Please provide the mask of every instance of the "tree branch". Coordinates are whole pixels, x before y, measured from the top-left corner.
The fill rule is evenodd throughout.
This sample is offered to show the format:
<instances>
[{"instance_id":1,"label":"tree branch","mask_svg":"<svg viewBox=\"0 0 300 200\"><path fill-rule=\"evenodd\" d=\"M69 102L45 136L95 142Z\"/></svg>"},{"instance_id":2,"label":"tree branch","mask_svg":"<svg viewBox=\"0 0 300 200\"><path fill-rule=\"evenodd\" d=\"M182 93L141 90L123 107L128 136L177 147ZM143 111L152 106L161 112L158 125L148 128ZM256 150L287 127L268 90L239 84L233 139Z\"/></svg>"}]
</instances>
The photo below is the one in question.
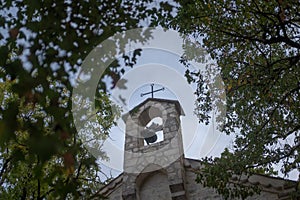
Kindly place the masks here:
<instances>
[{"instance_id":1,"label":"tree branch","mask_svg":"<svg viewBox=\"0 0 300 200\"><path fill-rule=\"evenodd\" d=\"M4 163L0 172L0 185L2 185L4 181L4 177L3 176L8 167L8 165L12 158L7 158L9 159L6 159Z\"/></svg>"}]
</instances>

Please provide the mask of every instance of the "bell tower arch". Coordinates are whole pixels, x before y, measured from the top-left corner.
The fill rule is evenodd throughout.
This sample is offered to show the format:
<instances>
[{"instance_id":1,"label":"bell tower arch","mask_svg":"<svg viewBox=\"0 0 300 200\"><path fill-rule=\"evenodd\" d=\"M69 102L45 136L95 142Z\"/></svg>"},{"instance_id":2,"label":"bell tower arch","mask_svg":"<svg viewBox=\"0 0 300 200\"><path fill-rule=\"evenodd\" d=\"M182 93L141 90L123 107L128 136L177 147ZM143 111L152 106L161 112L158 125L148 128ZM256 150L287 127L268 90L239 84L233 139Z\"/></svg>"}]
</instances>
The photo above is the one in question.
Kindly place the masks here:
<instances>
[{"instance_id":1,"label":"bell tower arch","mask_svg":"<svg viewBox=\"0 0 300 200\"><path fill-rule=\"evenodd\" d=\"M126 126L125 144L124 155L124 169L122 195L124 200L131 200L140 199L138 189L139 188L137 178L149 173L161 170L165 170L168 185L171 195L171 199L186 199L185 188L185 176L183 164L184 156L181 128L181 123L180 116L185 115L178 101L153 98L149 98L134 108L128 113L122 116ZM154 122L149 125L150 121L157 117L161 119L162 123L160 124ZM163 135L163 139L157 142L158 138L157 131L162 131ZM152 168L153 165L162 167L160 169ZM154 183L156 179L152 177L150 183Z\"/></svg>"}]
</instances>

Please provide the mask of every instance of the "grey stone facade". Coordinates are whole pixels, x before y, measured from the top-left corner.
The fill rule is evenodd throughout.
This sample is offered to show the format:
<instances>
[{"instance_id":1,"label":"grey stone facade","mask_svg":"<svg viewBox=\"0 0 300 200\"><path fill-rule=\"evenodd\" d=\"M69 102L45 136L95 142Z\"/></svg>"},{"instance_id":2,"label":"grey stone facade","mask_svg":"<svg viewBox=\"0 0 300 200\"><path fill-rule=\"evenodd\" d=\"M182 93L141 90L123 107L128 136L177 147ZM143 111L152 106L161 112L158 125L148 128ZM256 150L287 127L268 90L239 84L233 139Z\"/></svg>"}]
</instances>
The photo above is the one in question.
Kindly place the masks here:
<instances>
[{"instance_id":1,"label":"grey stone facade","mask_svg":"<svg viewBox=\"0 0 300 200\"><path fill-rule=\"evenodd\" d=\"M185 115L178 101L158 99L148 99L123 116L126 126L125 146L124 157L124 172L101 190L101 193L113 200L177 200L222 199L213 189L205 188L201 185L195 182L196 176L194 171L201 167L200 162L196 160L188 159L184 157L183 145L181 131L181 125L180 116ZM295 182L260 175L256 175L249 178L245 176L242 180L244 184L255 184L260 186L262 190L261 194L249 198L249 200L260 199L286 199L288 193L295 189L292 187ZM144 139L141 134L149 122L156 117L162 118L163 141L146 145L144 143Z\"/></svg>"}]
</instances>

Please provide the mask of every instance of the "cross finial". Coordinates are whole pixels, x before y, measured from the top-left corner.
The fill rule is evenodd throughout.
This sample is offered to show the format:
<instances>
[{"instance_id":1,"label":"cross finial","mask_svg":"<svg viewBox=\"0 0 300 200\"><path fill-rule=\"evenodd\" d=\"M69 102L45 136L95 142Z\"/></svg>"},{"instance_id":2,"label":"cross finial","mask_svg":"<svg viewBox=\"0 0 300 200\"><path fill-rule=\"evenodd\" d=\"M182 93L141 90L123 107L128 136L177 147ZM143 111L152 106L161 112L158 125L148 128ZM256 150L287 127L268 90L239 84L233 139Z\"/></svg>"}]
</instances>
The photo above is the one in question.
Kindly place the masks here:
<instances>
[{"instance_id":1,"label":"cross finial","mask_svg":"<svg viewBox=\"0 0 300 200\"><path fill-rule=\"evenodd\" d=\"M154 84L151 84L151 92L143 93L141 93L141 97L145 96L146 95L151 94L151 97L154 98L154 93L160 91L164 90L166 88L163 87L159 89L155 90L154 89Z\"/></svg>"}]
</instances>

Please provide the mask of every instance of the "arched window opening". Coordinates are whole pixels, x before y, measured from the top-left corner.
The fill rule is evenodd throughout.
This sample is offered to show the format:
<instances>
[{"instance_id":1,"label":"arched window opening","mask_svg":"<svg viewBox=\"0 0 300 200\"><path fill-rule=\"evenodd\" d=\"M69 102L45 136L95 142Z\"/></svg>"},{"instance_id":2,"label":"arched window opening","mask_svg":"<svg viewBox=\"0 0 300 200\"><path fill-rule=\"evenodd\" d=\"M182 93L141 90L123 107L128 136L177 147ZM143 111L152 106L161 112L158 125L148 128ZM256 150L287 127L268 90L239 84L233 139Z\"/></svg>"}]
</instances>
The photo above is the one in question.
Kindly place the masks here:
<instances>
[{"instance_id":1,"label":"arched window opening","mask_svg":"<svg viewBox=\"0 0 300 200\"><path fill-rule=\"evenodd\" d=\"M171 192L169 188L169 184L168 180L167 175L159 171L155 171L157 172L150 173L143 181L139 188L139 198L140 200L147 199L153 199L166 200L170 200L172 199L171 194Z\"/></svg>"},{"instance_id":2,"label":"arched window opening","mask_svg":"<svg viewBox=\"0 0 300 200\"><path fill-rule=\"evenodd\" d=\"M164 140L163 127L163 121L161 117L156 117L149 121L148 123L145 127L143 131L142 130L142 134L144 138L144 146L154 144L160 142Z\"/></svg>"}]
</instances>

